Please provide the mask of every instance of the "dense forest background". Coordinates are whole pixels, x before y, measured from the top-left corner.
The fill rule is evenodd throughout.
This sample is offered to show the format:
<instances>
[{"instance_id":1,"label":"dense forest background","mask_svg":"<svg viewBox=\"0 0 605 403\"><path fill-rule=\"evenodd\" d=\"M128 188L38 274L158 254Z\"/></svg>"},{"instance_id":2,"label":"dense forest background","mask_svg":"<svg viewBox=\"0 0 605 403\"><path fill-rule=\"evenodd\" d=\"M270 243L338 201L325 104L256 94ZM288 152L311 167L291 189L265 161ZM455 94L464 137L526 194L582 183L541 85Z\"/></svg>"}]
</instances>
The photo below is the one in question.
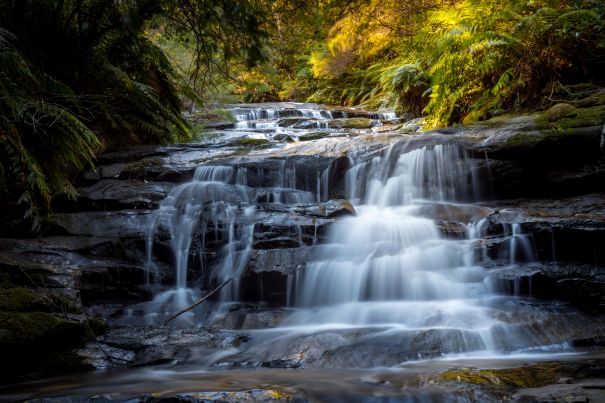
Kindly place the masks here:
<instances>
[{"instance_id":1,"label":"dense forest background","mask_svg":"<svg viewBox=\"0 0 605 403\"><path fill-rule=\"evenodd\" d=\"M0 178L1 206L8 216L27 219L35 228L57 194L77 195L72 183L79 172L93 166L96 154L124 145L191 141L195 131L183 115L184 110L200 111L216 103L290 100L391 109L411 118L424 115L427 129L484 119L508 112L545 108L559 101L573 102L590 94L602 94L605 80L605 4L600 0L569 1L425 0L303 0L299 1L239 0L0 0Z\"/></svg>"}]
</instances>

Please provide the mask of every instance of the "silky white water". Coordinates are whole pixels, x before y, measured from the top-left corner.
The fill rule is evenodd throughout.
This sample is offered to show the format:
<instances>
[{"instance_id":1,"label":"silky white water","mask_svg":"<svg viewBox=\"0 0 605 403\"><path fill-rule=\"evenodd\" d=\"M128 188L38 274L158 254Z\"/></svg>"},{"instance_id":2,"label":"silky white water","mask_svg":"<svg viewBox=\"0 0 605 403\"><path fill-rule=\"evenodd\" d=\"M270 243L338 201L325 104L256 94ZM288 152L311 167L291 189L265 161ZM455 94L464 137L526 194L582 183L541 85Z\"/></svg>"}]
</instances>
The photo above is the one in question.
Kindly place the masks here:
<instances>
[{"instance_id":1,"label":"silky white water","mask_svg":"<svg viewBox=\"0 0 605 403\"><path fill-rule=\"evenodd\" d=\"M395 340L403 347L402 359L460 354L497 354L541 350L558 351L567 347L565 340L573 329L573 322L562 322L553 329L552 316L543 306L522 303L513 297L498 294L487 269L476 263L478 254L485 254L478 242L485 234L487 212L473 213L484 192L478 162L455 144L440 144L417 147L389 147L371 157L361 152L349 153L349 168L344 172L345 194L354 206L357 215L338 218L330 227L327 238L319 244L313 239L314 256L289 276L287 289L288 313L277 327L268 333L281 335L260 339L250 360L269 353L282 342L282 353L311 335L320 339L325 332L345 332L336 344L353 345L360 342L378 345ZM311 191L297 188L297 167L287 159L271 162L279 174L271 176L260 167L211 165L198 167L192 181L175 188L152 216L148 240L148 266L150 274L154 272L153 239L162 229L168 233L176 271L175 287L156 296L148 309L153 322L189 305L199 296L188 282L188 271L201 270L211 286L233 277L233 283L220 292L220 305L205 305L204 325L210 325L227 315L238 300L240 280L254 251L255 224L263 220L263 202L279 205L286 209L313 202L320 203L329 199L333 175L330 167L305 180L311 183ZM279 130L278 120L290 116L327 121L332 118L331 112L301 107L295 109L236 108L233 112L243 126L272 138ZM532 260L534 255L530 240L516 224L510 228L507 247L502 249L511 265ZM212 270L204 265L208 226L214 226L215 239L222 237ZM256 170L255 176L263 185L247 183L251 168ZM458 236L447 235L448 224L461 229ZM369 329L365 336L348 329ZM299 247L304 245L299 228ZM380 118L395 118L387 114Z\"/></svg>"},{"instance_id":2,"label":"silky white water","mask_svg":"<svg viewBox=\"0 0 605 403\"><path fill-rule=\"evenodd\" d=\"M546 329L542 328L536 312L506 312L506 298L496 296L486 279L488 271L474 263L474 240L480 236L484 219L467 223L467 239L446 239L435 220L421 216L420 211L427 203L478 199L482 193L475 163L454 145L439 145L431 147L424 147L395 155L389 150L385 156L355 164L347 172L347 193L355 205L357 216L341 219L331 227L328 243L323 246L320 258L295 274L291 300L297 310L284 324L293 328L343 329L350 326L390 328L410 342L416 338L436 345L438 355L463 352L500 353L527 349L557 341ZM531 246L516 226L510 240L510 253L513 264L516 255L530 254ZM519 321L534 322L533 329L526 328ZM434 331L440 331L438 341L434 339ZM426 354L425 346L420 346L419 353Z\"/></svg>"}]
</instances>

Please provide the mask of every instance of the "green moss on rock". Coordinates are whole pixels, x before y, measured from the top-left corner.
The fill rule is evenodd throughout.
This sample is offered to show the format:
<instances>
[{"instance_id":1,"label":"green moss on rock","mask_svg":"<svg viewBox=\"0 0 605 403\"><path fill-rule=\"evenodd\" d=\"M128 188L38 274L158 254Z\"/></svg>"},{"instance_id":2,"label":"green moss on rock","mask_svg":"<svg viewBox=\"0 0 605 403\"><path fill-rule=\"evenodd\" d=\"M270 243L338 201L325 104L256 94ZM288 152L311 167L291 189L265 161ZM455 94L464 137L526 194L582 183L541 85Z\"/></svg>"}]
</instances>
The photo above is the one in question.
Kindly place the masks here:
<instances>
[{"instance_id":1,"label":"green moss on rock","mask_svg":"<svg viewBox=\"0 0 605 403\"><path fill-rule=\"evenodd\" d=\"M598 126L605 124L605 106L597 106L589 108L582 108L576 109L576 113L571 115L565 116L553 122L551 127L558 129L565 129L585 127Z\"/></svg>"},{"instance_id":2,"label":"green moss on rock","mask_svg":"<svg viewBox=\"0 0 605 403\"><path fill-rule=\"evenodd\" d=\"M500 369L482 369L466 368L449 370L444 372L439 375L438 381L453 382L460 382L483 386L490 386L498 389L521 388L530 388L542 386L556 382L560 375L562 368L560 363L538 363L520 367Z\"/></svg>"},{"instance_id":3,"label":"green moss on rock","mask_svg":"<svg viewBox=\"0 0 605 403\"><path fill-rule=\"evenodd\" d=\"M57 345L77 345L84 339L83 334L83 327L81 323L77 321L68 320L59 318L52 314L43 312L0 312L0 345L13 344L25 344L44 343L48 346Z\"/></svg>"},{"instance_id":4,"label":"green moss on rock","mask_svg":"<svg viewBox=\"0 0 605 403\"><path fill-rule=\"evenodd\" d=\"M81 309L75 302L64 296L39 292L26 288L17 287L13 288L0 289L0 311L7 312L33 312L37 311L42 312L73 313L81 313Z\"/></svg>"},{"instance_id":5,"label":"green moss on rock","mask_svg":"<svg viewBox=\"0 0 605 403\"><path fill-rule=\"evenodd\" d=\"M269 141L265 139L251 138L239 138L235 140L231 143L235 146L254 147L265 147L270 145Z\"/></svg>"},{"instance_id":6,"label":"green moss on rock","mask_svg":"<svg viewBox=\"0 0 605 403\"><path fill-rule=\"evenodd\" d=\"M47 307L47 301L42 297L29 289L23 288L12 288L8 289L4 289L0 290L0 311L16 312L20 311L24 312L31 311L45 311Z\"/></svg>"},{"instance_id":7,"label":"green moss on rock","mask_svg":"<svg viewBox=\"0 0 605 403\"><path fill-rule=\"evenodd\" d=\"M304 134L306 135L299 137L300 141L308 141L320 139L325 137L329 135L329 133L325 132L313 132L315 133Z\"/></svg>"},{"instance_id":8,"label":"green moss on rock","mask_svg":"<svg viewBox=\"0 0 605 403\"><path fill-rule=\"evenodd\" d=\"M544 117L549 121L555 121L565 117L575 117L578 113L576 108L570 104L562 103L561 104L557 104L552 107L545 112L544 113Z\"/></svg>"},{"instance_id":9,"label":"green moss on rock","mask_svg":"<svg viewBox=\"0 0 605 403\"><path fill-rule=\"evenodd\" d=\"M590 107L594 106L605 105L605 90L601 90L601 91L597 93L587 97L577 102L577 106L580 107Z\"/></svg>"},{"instance_id":10,"label":"green moss on rock","mask_svg":"<svg viewBox=\"0 0 605 403\"><path fill-rule=\"evenodd\" d=\"M372 120L365 118L349 118L345 119L339 119L333 120L328 123L331 128L354 129L367 129L371 128L373 124Z\"/></svg>"}]
</instances>

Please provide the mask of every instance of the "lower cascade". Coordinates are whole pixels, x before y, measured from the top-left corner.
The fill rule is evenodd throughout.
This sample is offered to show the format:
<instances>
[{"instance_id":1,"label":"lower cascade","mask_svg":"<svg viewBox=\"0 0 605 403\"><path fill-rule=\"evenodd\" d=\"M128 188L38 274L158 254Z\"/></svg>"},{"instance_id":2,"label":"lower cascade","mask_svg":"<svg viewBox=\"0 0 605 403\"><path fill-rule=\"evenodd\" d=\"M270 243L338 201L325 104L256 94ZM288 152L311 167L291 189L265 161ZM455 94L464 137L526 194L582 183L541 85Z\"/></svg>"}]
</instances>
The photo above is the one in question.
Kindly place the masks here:
<instances>
[{"instance_id":1,"label":"lower cascade","mask_svg":"<svg viewBox=\"0 0 605 403\"><path fill-rule=\"evenodd\" d=\"M176 269L176 287L157 295L146 307L146 323L158 324L201 297L188 282L188 273L197 273L198 285L210 289L232 278L231 283L221 291L218 300L180 316L174 323L184 325L224 326L242 299L241 280L252 265L262 272L260 256L276 249L262 245L265 230L276 224L292 228L298 235L282 251L310 250L304 263L287 272L287 292L278 319L262 329L244 348L221 357L217 362L241 363L290 357L287 365L313 367L390 366L411 360L465 354L484 356L573 351L568 340L580 318L568 307L558 307L506 292L501 282L485 268L487 216L494 211L475 203L488 196L480 162L456 144L444 143L419 146L392 146L378 153L348 153L346 169L336 176L334 164L317 165L312 175L288 158L270 160L270 165L253 167L236 158L228 165L205 165L197 168L192 181L175 187L149 219L148 246L148 277L158 279L154 266L154 237L169 237ZM322 121L332 119L330 112L302 110L239 110L235 114L241 121L233 131L246 130L272 138L279 132L282 116L309 116ZM318 206L321 211L340 182L354 212L334 221L320 240L317 234L323 218L312 219L314 228L309 236L308 224L297 222L293 212ZM534 259L532 240L514 223L500 255L511 266ZM326 353L339 350L339 358L329 358ZM321 351L301 358L308 349ZM330 134L327 123L322 130Z\"/></svg>"}]
</instances>

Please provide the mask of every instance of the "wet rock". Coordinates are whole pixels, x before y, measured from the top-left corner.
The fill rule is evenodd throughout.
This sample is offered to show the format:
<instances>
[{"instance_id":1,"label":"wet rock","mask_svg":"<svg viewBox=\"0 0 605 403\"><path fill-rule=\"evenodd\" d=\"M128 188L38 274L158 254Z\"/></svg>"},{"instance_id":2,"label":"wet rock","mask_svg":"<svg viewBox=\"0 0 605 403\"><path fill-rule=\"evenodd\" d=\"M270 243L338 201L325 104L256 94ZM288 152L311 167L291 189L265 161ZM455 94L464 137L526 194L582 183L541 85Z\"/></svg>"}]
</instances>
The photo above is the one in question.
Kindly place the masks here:
<instances>
[{"instance_id":1,"label":"wet rock","mask_svg":"<svg viewBox=\"0 0 605 403\"><path fill-rule=\"evenodd\" d=\"M475 223L488 216L494 212L492 208L476 205L460 205L441 203L432 203L423 205L418 208L418 215L435 220L465 224Z\"/></svg>"},{"instance_id":2,"label":"wet rock","mask_svg":"<svg viewBox=\"0 0 605 403\"><path fill-rule=\"evenodd\" d=\"M531 236L538 259L544 261L557 261L561 262L572 261L605 266L605 254L599 246L605 242L605 196L600 194L594 194L578 197L568 198L557 200L519 200L508 202L498 208L498 212L489 216L489 224L487 230L489 235L501 235L510 230L512 224L520 225L521 233Z\"/></svg>"},{"instance_id":3,"label":"wet rock","mask_svg":"<svg viewBox=\"0 0 605 403\"><path fill-rule=\"evenodd\" d=\"M93 357L95 349L110 347L122 357L129 357L124 359L130 360L127 364L138 366L152 365L175 361L184 362L199 355L207 354L237 346L246 341L247 337L245 333L228 331L214 330L206 328L174 328L155 326L133 326L113 329L86 348L93 351Z\"/></svg>"},{"instance_id":4,"label":"wet rock","mask_svg":"<svg viewBox=\"0 0 605 403\"><path fill-rule=\"evenodd\" d=\"M106 369L123 367L129 365L134 361L135 352L121 349L95 342L93 342L78 350L77 353L83 359L84 363L96 369Z\"/></svg>"},{"instance_id":5,"label":"wet rock","mask_svg":"<svg viewBox=\"0 0 605 403\"><path fill-rule=\"evenodd\" d=\"M578 402L576 403L598 401L602 399L605 386L605 380L598 379L588 380L579 382L548 385L542 387L521 389L512 396L514 401L521 402Z\"/></svg>"},{"instance_id":6,"label":"wet rock","mask_svg":"<svg viewBox=\"0 0 605 403\"><path fill-rule=\"evenodd\" d=\"M150 209L157 208L160 201L164 199L175 186L175 184L167 182L150 182L134 180L123 180L108 179L101 180L91 186L77 189L80 195L75 209L105 210L112 209L137 209L141 208L146 209Z\"/></svg>"},{"instance_id":7,"label":"wet rock","mask_svg":"<svg viewBox=\"0 0 605 403\"><path fill-rule=\"evenodd\" d=\"M247 270L256 272L271 271L278 271L284 273L285 275L294 273L294 271L303 266L308 262L313 260L316 253L316 248L308 246L301 246L303 247L292 248L270 249L254 250L251 257Z\"/></svg>"},{"instance_id":8,"label":"wet rock","mask_svg":"<svg viewBox=\"0 0 605 403\"><path fill-rule=\"evenodd\" d=\"M348 200L340 199L342 200L330 200L324 203L316 204L298 205L293 210L298 213L309 216L332 218L344 216L353 216L357 214L354 208Z\"/></svg>"},{"instance_id":9,"label":"wet rock","mask_svg":"<svg viewBox=\"0 0 605 403\"><path fill-rule=\"evenodd\" d=\"M231 121L227 120L220 120L218 121L207 121L203 123L203 129L208 130L219 130L230 129L235 127L235 123Z\"/></svg>"},{"instance_id":10,"label":"wet rock","mask_svg":"<svg viewBox=\"0 0 605 403\"><path fill-rule=\"evenodd\" d=\"M116 301L127 302L134 302L149 299L151 296L151 291L146 285L146 271L142 267L105 261L103 264L95 267L83 268L80 279L80 291L82 300L85 304L105 302L115 303Z\"/></svg>"},{"instance_id":11,"label":"wet rock","mask_svg":"<svg viewBox=\"0 0 605 403\"><path fill-rule=\"evenodd\" d=\"M240 297L241 301L246 301L263 303L272 306L279 307L287 305L287 278L282 271L270 271L266 270L261 272L248 271L240 279Z\"/></svg>"},{"instance_id":12,"label":"wet rock","mask_svg":"<svg viewBox=\"0 0 605 403\"><path fill-rule=\"evenodd\" d=\"M179 182L184 182L193 178L195 168L216 158L225 157L232 155L236 151L232 148L226 147L227 148L196 147L189 145L186 147L175 147L168 149L170 151L165 156L149 157L129 164L121 169L119 173L119 179L126 180L131 180Z\"/></svg>"},{"instance_id":13,"label":"wet rock","mask_svg":"<svg viewBox=\"0 0 605 403\"><path fill-rule=\"evenodd\" d=\"M333 219L324 219L305 216L296 214L271 213L263 217L254 225L253 244L253 249L266 249L295 248L306 245L312 245L316 243L326 235L327 226L333 222Z\"/></svg>"},{"instance_id":14,"label":"wet rock","mask_svg":"<svg viewBox=\"0 0 605 403\"><path fill-rule=\"evenodd\" d=\"M74 299L88 303L97 299L106 300L114 298L118 300L140 300L150 297L145 285L145 272L142 266L132 264L116 259L117 252L115 243L102 238L72 237L51 237L31 240L0 240L0 245L4 248L4 252L0 253L0 267L6 273L13 284L24 285L53 291Z\"/></svg>"},{"instance_id":15,"label":"wet rock","mask_svg":"<svg viewBox=\"0 0 605 403\"><path fill-rule=\"evenodd\" d=\"M443 221L437 220L435 223L438 229L445 238L454 239L463 239L467 238L468 234L468 227L465 225L457 222L453 222Z\"/></svg>"},{"instance_id":16,"label":"wet rock","mask_svg":"<svg viewBox=\"0 0 605 403\"><path fill-rule=\"evenodd\" d=\"M89 212L67 213L53 214L47 220L49 224L57 228L57 231L62 230L64 234L105 237L115 238L118 237L145 237L150 211L142 210L124 210L113 212Z\"/></svg>"},{"instance_id":17,"label":"wet rock","mask_svg":"<svg viewBox=\"0 0 605 403\"><path fill-rule=\"evenodd\" d=\"M252 311L247 313L241 326L241 329L257 329L274 328L281 324L288 313L285 309L275 309L271 310L264 309L256 311Z\"/></svg>"},{"instance_id":18,"label":"wet rock","mask_svg":"<svg viewBox=\"0 0 605 403\"><path fill-rule=\"evenodd\" d=\"M291 394L277 390L267 389L251 389L253 390L239 391L235 392L231 391L205 392L197 392L194 397L187 396L167 398L150 398L146 400L141 400L147 403L179 403L208 402L241 403L263 402L270 403L286 402L299 403L305 403L307 400L300 399Z\"/></svg>"},{"instance_id":19,"label":"wet rock","mask_svg":"<svg viewBox=\"0 0 605 403\"><path fill-rule=\"evenodd\" d=\"M241 338L244 334L240 332L217 331L201 328L177 328L157 326L143 326L139 327L125 327L114 329L109 333L101 337L99 341L111 346L125 350L139 351L148 347L163 345L186 345L190 344L203 345L209 348L220 348L228 345L234 342L237 338Z\"/></svg>"},{"instance_id":20,"label":"wet rock","mask_svg":"<svg viewBox=\"0 0 605 403\"><path fill-rule=\"evenodd\" d=\"M79 284L80 272L77 266L86 260L76 253L43 247L35 241L19 240L0 240L3 250L0 254L0 268L5 275L12 284L23 285L30 287L45 288L62 293L71 297L77 297Z\"/></svg>"},{"instance_id":21,"label":"wet rock","mask_svg":"<svg viewBox=\"0 0 605 403\"><path fill-rule=\"evenodd\" d=\"M532 263L524 265L516 265L502 268L490 269L487 280L496 291L518 296L529 296L546 299L557 299L569 302L588 311L605 312L605 268L586 264L545 262L543 263Z\"/></svg>"},{"instance_id":22,"label":"wet rock","mask_svg":"<svg viewBox=\"0 0 605 403\"><path fill-rule=\"evenodd\" d=\"M134 146L124 149L102 154L97 157L98 164L103 165L118 163L132 163L132 161L139 160L150 157L165 156L170 153L171 148L167 147L162 147L150 145L151 146Z\"/></svg>"}]
</instances>

